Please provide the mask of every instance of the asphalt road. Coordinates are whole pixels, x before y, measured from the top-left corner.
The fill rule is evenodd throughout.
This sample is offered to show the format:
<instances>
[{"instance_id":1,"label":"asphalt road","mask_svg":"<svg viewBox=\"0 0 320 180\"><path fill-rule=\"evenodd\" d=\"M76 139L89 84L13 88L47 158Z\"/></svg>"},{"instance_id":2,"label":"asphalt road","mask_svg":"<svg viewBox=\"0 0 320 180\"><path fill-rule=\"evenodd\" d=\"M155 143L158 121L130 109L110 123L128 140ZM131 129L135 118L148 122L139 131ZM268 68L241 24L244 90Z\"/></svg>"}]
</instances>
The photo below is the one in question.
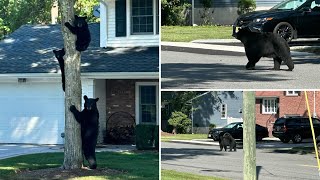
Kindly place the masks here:
<instances>
[{"instance_id":1,"label":"asphalt road","mask_svg":"<svg viewBox=\"0 0 320 180\"><path fill-rule=\"evenodd\" d=\"M161 168L190 173L238 180L243 179L243 150L239 149L235 152L220 152L218 146L211 146L161 142ZM259 180L300 180L304 179L313 180L319 180L320 178L318 172L316 160L314 154L289 154L285 149L263 148L258 148L256 154L257 174Z\"/></svg>"},{"instance_id":2,"label":"asphalt road","mask_svg":"<svg viewBox=\"0 0 320 180\"><path fill-rule=\"evenodd\" d=\"M278 71L270 70L273 66L273 60L269 58L262 58L256 65L256 70L246 70L245 66L248 61L244 53L240 52L213 50L208 50L190 49L186 52L166 51L161 51L161 85L163 89L318 89L320 86L319 72L320 64L320 56L292 55L293 60L295 64L295 68L292 72L286 71L287 67L286 65L281 65L282 70ZM232 46L230 46L230 50L232 50Z\"/></svg>"}]
</instances>

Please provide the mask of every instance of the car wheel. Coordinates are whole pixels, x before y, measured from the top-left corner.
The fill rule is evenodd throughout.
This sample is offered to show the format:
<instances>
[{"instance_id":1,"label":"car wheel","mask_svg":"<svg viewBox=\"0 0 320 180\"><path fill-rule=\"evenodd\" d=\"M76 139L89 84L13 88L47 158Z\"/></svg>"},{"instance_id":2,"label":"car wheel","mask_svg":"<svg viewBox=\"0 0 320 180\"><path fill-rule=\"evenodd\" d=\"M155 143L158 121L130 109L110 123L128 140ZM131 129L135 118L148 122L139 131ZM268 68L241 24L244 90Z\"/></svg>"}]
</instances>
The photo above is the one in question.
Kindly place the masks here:
<instances>
[{"instance_id":1,"label":"car wheel","mask_svg":"<svg viewBox=\"0 0 320 180\"><path fill-rule=\"evenodd\" d=\"M300 143L302 140L302 136L299 134L295 134L292 139L293 142L296 143Z\"/></svg>"},{"instance_id":2,"label":"car wheel","mask_svg":"<svg viewBox=\"0 0 320 180\"><path fill-rule=\"evenodd\" d=\"M282 141L280 142L287 143L291 140L287 138L281 138L280 140Z\"/></svg>"},{"instance_id":3,"label":"car wheel","mask_svg":"<svg viewBox=\"0 0 320 180\"><path fill-rule=\"evenodd\" d=\"M292 25L286 22L281 22L277 24L274 29L273 32L274 33L278 34L282 37L288 42L290 42L293 38L294 33L294 29L293 29Z\"/></svg>"}]
</instances>

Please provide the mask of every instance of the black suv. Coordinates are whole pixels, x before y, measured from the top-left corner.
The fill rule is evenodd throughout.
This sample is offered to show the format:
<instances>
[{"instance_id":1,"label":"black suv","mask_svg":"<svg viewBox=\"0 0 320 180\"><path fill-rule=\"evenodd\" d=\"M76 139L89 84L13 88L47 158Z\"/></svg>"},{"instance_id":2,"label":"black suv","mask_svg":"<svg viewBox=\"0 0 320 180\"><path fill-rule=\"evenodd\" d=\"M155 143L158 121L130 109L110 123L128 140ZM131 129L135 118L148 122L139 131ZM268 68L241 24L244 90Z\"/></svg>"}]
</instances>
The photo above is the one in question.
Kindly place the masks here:
<instances>
[{"instance_id":1,"label":"black suv","mask_svg":"<svg viewBox=\"0 0 320 180\"><path fill-rule=\"evenodd\" d=\"M305 38L320 38L320 0L286 0L275 6L269 10L251 12L238 17L233 26L233 34L237 33L238 27L248 27L251 31L256 32L270 32L277 33L289 42L293 39L302 37Z\"/></svg>"},{"instance_id":2,"label":"black suv","mask_svg":"<svg viewBox=\"0 0 320 180\"><path fill-rule=\"evenodd\" d=\"M277 119L274 124L272 133L274 137L275 137L279 138L282 142L287 143L291 140L295 143L299 143L304 139L308 138L312 138L312 133L310 124L309 119L308 117L290 117L286 118L282 117ZM316 118L312 118L314 130L316 136L320 135L320 120Z\"/></svg>"},{"instance_id":3,"label":"black suv","mask_svg":"<svg viewBox=\"0 0 320 180\"><path fill-rule=\"evenodd\" d=\"M223 134L227 132L231 134L233 138L238 139L243 139L243 123L241 122L234 122L236 123L231 123L221 128L215 128L210 130L208 134L208 138L212 138L214 141L218 141ZM268 137L268 132L267 128L264 127L257 124L256 125L256 139L260 142L263 138Z\"/></svg>"}]
</instances>

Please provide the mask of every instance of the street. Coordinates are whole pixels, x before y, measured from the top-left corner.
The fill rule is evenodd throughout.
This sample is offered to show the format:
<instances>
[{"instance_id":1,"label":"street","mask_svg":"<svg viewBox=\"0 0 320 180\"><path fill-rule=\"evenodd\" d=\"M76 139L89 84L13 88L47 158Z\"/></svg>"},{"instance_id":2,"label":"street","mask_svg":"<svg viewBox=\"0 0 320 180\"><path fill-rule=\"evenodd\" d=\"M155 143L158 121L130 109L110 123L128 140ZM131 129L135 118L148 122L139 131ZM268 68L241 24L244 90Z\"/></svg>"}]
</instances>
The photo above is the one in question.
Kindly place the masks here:
<instances>
[{"instance_id":1,"label":"street","mask_svg":"<svg viewBox=\"0 0 320 180\"><path fill-rule=\"evenodd\" d=\"M238 180L243 178L243 150L239 149L235 152L226 152L224 151L220 152L219 146L198 145L181 143L161 142L161 168L166 169L203 175L210 176L219 177ZM266 145L258 148L256 152L257 179L262 180L268 180L303 179L314 180L319 179L318 170L315 155L313 154L305 154L288 152L285 148L279 148L269 147ZM278 141L279 145L283 145L284 144ZM291 146L289 144L285 146Z\"/></svg>"},{"instance_id":2,"label":"street","mask_svg":"<svg viewBox=\"0 0 320 180\"><path fill-rule=\"evenodd\" d=\"M281 71L269 70L274 67L272 58L262 58L256 65L256 70L246 70L245 66L248 61L244 53L244 48L237 45L231 46L218 45L224 49L211 49L180 47L163 47L161 54L161 80L162 88L167 89L307 89L316 89L320 86L318 71L320 67L320 60L317 55L305 53L292 52L292 58L295 64L295 68L292 72L284 70L288 69L286 65L281 65ZM217 47L212 45L210 46Z\"/></svg>"}]
</instances>

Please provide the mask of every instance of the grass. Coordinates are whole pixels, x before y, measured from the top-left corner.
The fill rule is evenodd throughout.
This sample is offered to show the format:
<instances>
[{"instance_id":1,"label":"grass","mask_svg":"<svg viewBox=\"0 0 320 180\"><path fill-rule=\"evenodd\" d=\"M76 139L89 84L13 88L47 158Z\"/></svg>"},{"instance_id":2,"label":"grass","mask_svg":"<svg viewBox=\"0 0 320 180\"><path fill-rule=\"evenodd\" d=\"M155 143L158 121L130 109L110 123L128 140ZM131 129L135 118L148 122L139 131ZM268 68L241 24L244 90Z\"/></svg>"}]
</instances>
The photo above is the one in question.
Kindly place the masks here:
<instances>
[{"instance_id":1,"label":"grass","mask_svg":"<svg viewBox=\"0 0 320 180\"><path fill-rule=\"evenodd\" d=\"M175 134L177 135L165 136L161 136L161 141L164 142L170 141L173 140L185 140L200 139L207 139L207 134Z\"/></svg>"},{"instance_id":2,"label":"grass","mask_svg":"<svg viewBox=\"0 0 320 180\"><path fill-rule=\"evenodd\" d=\"M159 175L159 157L158 153L147 152L143 153L123 153L105 152L97 153L98 168L107 168L124 171L129 173L116 174L114 175L88 177L76 178L79 179L91 179L95 180L100 179L144 179L149 180L158 179ZM0 179L15 179L16 173L23 170L32 170L59 167L63 164L63 153L42 153L38 154L24 155L16 157L0 160Z\"/></svg>"},{"instance_id":3,"label":"grass","mask_svg":"<svg viewBox=\"0 0 320 180\"><path fill-rule=\"evenodd\" d=\"M161 29L161 41L180 42L188 42L199 39L232 39L232 27L230 26L162 26Z\"/></svg>"},{"instance_id":4,"label":"grass","mask_svg":"<svg viewBox=\"0 0 320 180\"><path fill-rule=\"evenodd\" d=\"M161 172L161 180L225 180L221 178L207 176L197 175L189 173L177 172L178 171L166 170L162 169Z\"/></svg>"}]
</instances>

